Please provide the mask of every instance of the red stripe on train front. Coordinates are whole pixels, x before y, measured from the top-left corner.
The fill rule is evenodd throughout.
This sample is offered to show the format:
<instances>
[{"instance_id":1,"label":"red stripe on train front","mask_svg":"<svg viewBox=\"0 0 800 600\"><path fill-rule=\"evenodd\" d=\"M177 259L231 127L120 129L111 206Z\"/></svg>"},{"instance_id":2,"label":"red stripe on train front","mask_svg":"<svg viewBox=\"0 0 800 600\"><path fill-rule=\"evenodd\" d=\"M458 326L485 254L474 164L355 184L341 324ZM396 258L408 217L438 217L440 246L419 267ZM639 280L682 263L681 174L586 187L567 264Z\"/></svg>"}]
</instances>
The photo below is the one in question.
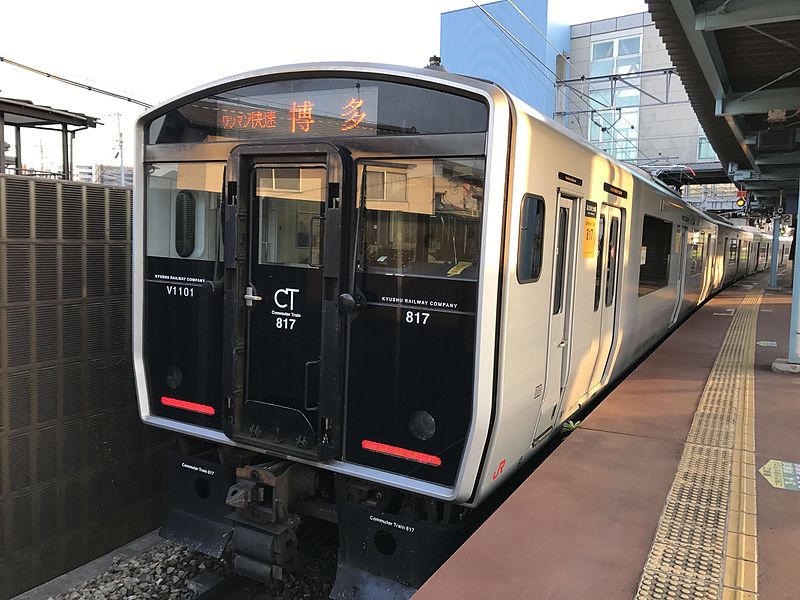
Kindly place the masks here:
<instances>
[{"instance_id":1,"label":"red stripe on train front","mask_svg":"<svg viewBox=\"0 0 800 600\"><path fill-rule=\"evenodd\" d=\"M377 453L391 456L435 467L441 466L442 462L440 458L436 456L369 440L362 440L361 447L366 450Z\"/></svg>"},{"instance_id":2,"label":"red stripe on train front","mask_svg":"<svg viewBox=\"0 0 800 600\"><path fill-rule=\"evenodd\" d=\"M202 404L186 401L163 396L161 398L161 404L169 407L176 408L207 415L214 415L215 411L214 407Z\"/></svg>"}]
</instances>

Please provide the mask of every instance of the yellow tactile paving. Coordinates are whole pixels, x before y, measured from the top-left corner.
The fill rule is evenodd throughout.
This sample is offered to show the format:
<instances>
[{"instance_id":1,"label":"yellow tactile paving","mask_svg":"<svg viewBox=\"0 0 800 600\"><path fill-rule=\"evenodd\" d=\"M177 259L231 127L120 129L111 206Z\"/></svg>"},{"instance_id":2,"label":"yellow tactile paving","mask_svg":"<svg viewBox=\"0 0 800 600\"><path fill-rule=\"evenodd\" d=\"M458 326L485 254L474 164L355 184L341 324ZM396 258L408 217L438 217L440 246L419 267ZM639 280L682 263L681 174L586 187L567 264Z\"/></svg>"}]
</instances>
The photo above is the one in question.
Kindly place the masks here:
<instances>
[{"instance_id":1,"label":"yellow tactile paving","mask_svg":"<svg viewBox=\"0 0 800 600\"><path fill-rule=\"evenodd\" d=\"M758 600L758 595L754 593L732 588L725 587L723 589L722 600Z\"/></svg>"},{"instance_id":2,"label":"yellow tactile paving","mask_svg":"<svg viewBox=\"0 0 800 600\"><path fill-rule=\"evenodd\" d=\"M724 600L757 600L757 521L755 479L755 445L754 368L756 323L762 291L757 285L742 301L735 313L703 391L684 449L636 594L636 599L679 597Z\"/></svg>"},{"instance_id":3,"label":"yellow tactile paving","mask_svg":"<svg viewBox=\"0 0 800 600\"><path fill-rule=\"evenodd\" d=\"M744 559L753 562L757 562L757 538L753 536L729 531L727 535L726 552L727 557Z\"/></svg>"},{"instance_id":4,"label":"yellow tactile paving","mask_svg":"<svg viewBox=\"0 0 800 600\"><path fill-rule=\"evenodd\" d=\"M740 559L727 557L725 563L724 586L730 588L757 593L757 563Z\"/></svg>"}]
</instances>

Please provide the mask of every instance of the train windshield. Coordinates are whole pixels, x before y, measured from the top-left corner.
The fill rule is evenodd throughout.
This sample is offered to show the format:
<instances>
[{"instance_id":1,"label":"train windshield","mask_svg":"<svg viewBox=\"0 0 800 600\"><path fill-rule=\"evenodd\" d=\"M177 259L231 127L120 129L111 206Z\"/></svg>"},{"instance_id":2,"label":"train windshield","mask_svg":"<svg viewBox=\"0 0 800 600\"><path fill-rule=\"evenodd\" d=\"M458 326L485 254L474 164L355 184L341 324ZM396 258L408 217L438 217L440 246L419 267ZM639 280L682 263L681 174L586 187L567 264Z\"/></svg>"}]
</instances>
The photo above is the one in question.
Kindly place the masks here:
<instances>
[{"instance_id":1,"label":"train windshield","mask_svg":"<svg viewBox=\"0 0 800 600\"><path fill-rule=\"evenodd\" d=\"M359 188L357 196L363 216L363 230L358 265L360 272L477 280L479 258L483 187L484 160L480 158L414 160L372 161L359 163Z\"/></svg>"}]
</instances>

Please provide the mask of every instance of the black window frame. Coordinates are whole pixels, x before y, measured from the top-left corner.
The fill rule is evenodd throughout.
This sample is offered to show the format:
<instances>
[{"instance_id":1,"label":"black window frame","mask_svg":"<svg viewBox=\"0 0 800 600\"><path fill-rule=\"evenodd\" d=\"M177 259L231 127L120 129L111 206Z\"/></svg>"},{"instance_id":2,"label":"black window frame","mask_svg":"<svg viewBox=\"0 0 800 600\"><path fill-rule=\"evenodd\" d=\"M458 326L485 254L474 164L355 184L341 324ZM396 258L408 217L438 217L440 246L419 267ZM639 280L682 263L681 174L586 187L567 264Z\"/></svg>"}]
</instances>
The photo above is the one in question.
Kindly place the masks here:
<instances>
[{"instance_id":1,"label":"black window frame","mask_svg":"<svg viewBox=\"0 0 800 600\"><path fill-rule=\"evenodd\" d=\"M544 257L544 234L546 222L546 202L542 196L531 194L525 194L520 204L520 218L518 248L516 275L519 284L533 283L540 279ZM536 262L534 258L535 254L530 254L530 277L522 277L521 268L523 263L522 257L528 255L523 253L523 249L532 253L536 251L536 243L538 237L538 270L536 270ZM526 213L527 203L532 200L536 201L536 210L532 212L538 218L534 223L535 228L531 235L528 227L529 223L526 219ZM533 211L527 210L528 215Z\"/></svg>"}]
</instances>

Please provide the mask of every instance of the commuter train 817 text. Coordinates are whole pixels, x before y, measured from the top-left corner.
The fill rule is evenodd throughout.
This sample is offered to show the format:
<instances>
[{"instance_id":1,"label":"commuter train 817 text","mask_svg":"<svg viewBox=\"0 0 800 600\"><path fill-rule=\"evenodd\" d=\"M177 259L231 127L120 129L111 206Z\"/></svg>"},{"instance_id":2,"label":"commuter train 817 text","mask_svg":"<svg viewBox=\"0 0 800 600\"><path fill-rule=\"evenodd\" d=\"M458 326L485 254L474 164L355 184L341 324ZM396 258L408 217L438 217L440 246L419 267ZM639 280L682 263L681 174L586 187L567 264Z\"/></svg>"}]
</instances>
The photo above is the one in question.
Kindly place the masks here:
<instances>
[{"instance_id":1,"label":"commuter train 817 text","mask_svg":"<svg viewBox=\"0 0 800 600\"><path fill-rule=\"evenodd\" d=\"M145 422L180 434L169 481L171 506L162 532L211 554L231 553L236 570L257 579L282 576L296 557L298 531L325 520L339 526L339 568L334 597L369 597L375 582L403 598L430 575L474 527L473 516L490 493L562 429L561 424L618 378L706 299L736 279L768 267L772 251L770 238L754 228L736 227L693 208L646 175L607 156L492 83L432 70L349 63L323 63L267 69L208 84L149 111L138 120L134 223L134 356L140 412ZM789 248L781 240L779 262Z\"/></svg>"}]
</instances>

